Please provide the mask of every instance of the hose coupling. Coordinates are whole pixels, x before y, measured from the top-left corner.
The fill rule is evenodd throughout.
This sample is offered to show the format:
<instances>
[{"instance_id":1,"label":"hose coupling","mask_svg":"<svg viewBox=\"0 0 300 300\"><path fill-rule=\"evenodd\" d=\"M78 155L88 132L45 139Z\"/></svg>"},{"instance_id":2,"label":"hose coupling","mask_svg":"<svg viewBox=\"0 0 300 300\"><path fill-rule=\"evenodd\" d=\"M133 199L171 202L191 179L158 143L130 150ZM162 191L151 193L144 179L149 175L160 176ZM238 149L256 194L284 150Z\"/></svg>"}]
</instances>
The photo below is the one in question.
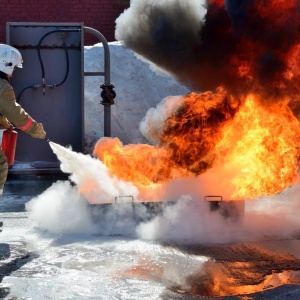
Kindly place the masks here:
<instances>
[{"instance_id":1,"label":"hose coupling","mask_svg":"<svg viewBox=\"0 0 300 300\"><path fill-rule=\"evenodd\" d=\"M42 87L43 95L45 96L46 87L47 87L45 80L45 78L43 78L42 81Z\"/></svg>"}]
</instances>

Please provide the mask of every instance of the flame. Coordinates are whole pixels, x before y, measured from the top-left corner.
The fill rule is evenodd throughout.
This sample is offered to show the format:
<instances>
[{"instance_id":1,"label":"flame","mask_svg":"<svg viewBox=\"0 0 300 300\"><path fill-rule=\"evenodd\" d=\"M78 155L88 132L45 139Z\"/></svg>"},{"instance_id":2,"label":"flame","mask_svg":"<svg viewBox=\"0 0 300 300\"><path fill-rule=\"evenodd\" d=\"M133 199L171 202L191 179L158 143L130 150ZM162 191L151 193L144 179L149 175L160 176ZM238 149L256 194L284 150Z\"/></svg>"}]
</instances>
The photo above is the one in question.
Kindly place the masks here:
<instances>
[{"instance_id":1,"label":"flame","mask_svg":"<svg viewBox=\"0 0 300 300\"><path fill-rule=\"evenodd\" d=\"M206 280L203 281L199 280L199 277L189 279L190 290L183 289L181 290L185 290L185 293L190 294L206 296L219 296L219 297L232 295L246 295L271 289L288 284L295 284L299 285L299 281L300 277L298 273L293 271L284 271L281 273L275 273L270 275L266 275L264 279L258 284L240 285L236 283L237 278L228 277L223 274L221 270L216 270L216 265L213 270L208 271L206 274ZM244 277L247 274L243 274Z\"/></svg>"},{"instance_id":2,"label":"flame","mask_svg":"<svg viewBox=\"0 0 300 300\"><path fill-rule=\"evenodd\" d=\"M128 277L133 277L146 280L159 280L157 281L163 280L163 272L164 272L163 268L156 263L150 260L152 259L148 257L142 257L144 258L139 258L136 264L130 268L126 270L124 270L124 274L119 274Z\"/></svg>"},{"instance_id":3,"label":"flame","mask_svg":"<svg viewBox=\"0 0 300 300\"><path fill-rule=\"evenodd\" d=\"M111 139L109 138L102 138L97 143L94 150L94 155L101 159L105 165L107 165L111 173L128 182L132 182L137 186L141 188L156 188L161 182L171 178L169 167L164 167L169 160L169 155L166 149L144 144L132 145L126 145L124 146L118 138Z\"/></svg>"},{"instance_id":4,"label":"flame","mask_svg":"<svg viewBox=\"0 0 300 300\"><path fill-rule=\"evenodd\" d=\"M251 262L235 262L233 266L244 269L240 272L231 274L229 270L222 264L210 261L202 266L200 271L186 277L178 283L169 279L167 269L154 262L149 258L140 258L136 264L130 268L122 270L116 273L116 278L136 278L151 281L155 281L165 285L171 290L179 294L224 297L222 296L248 295L253 293L265 291L277 287L289 284L295 284L299 285L300 276L299 272L291 270L285 270L281 272L275 272L267 275L257 274L256 270ZM247 278L247 284L240 278Z\"/></svg>"},{"instance_id":5,"label":"flame","mask_svg":"<svg viewBox=\"0 0 300 300\"><path fill-rule=\"evenodd\" d=\"M288 106L288 100L277 102L272 106L267 108L261 106L259 97L249 94L244 105L239 111L232 122L224 128L222 140L218 143L217 148L221 159L227 169L235 169L236 175L232 180L235 190L232 197L247 198L254 198L273 195L296 183L298 179L297 173L298 169L297 159L299 155L299 151L298 147L300 135L299 123Z\"/></svg>"},{"instance_id":6,"label":"flame","mask_svg":"<svg viewBox=\"0 0 300 300\"><path fill-rule=\"evenodd\" d=\"M97 143L94 150L94 155L103 161L108 167L113 175L115 175L124 180L132 182L138 187L143 188L155 188L164 183L176 178L183 178L201 174L212 167L216 154L214 150L217 142L221 137L221 124L232 119L239 104L239 100L229 97L223 89L219 89L217 93L208 92L200 94L191 93L184 97L184 101L179 104L165 122L162 134L158 145L154 146L142 144L138 145L127 145L123 146L119 139L102 138Z\"/></svg>"},{"instance_id":7,"label":"flame","mask_svg":"<svg viewBox=\"0 0 300 300\"><path fill-rule=\"evenodd\" d=\"M299 5L296 0L240 1L208 0L205 6L205 15L196 14L192 6L168 5L149 5L146 16L142 10L143 6L132 3L129 10L138 12L130 30L117 30L118 34L129 48L173 74L178 80L195 90L211 90L199 94L193 92L183 97L183 101L169 101L170 105L164 105L174 110L163 119L156 118L163 124L157 127L154 120L147 120L147 126L154 128L151 133L155 136L156 145L124 145L117 139L101 139L95 147L94 154L106 164L113 175L132 183L140 189L156 189L173 179L200 176L210 170L219 170L227 179L232 199L253 198L275 195L298 181L299 133L300 106L298 102L300 93L300 14ZM198 18L198 35L191 34L195 29L177 22L176 15L181 15L184 20ZM218 172L210 172L209 185L213 176ZM181 45L180 51L174 51L175 45ZM122 17L128 17L126 11Z\"/></svg>"},{"instance_id":8,"label":"flame","mask_svg":"<svg viewBox=\"0 0 300 300\"><path fill-rule=\"evenodd\" d=\"M127 145L123 146L119 139L104 138L99 140L93 153L107 165L111 173L126 181L134 183L138 188L156 188L162 184L176 178L183 178L201 175L209 169L222 165L225 170L231 178L231 182L234 187L231 198L247 198L251 199L276 194L297 182L298 163L299 151L298 147L300 134L299 122L288 105L289 98L279 101L274 101L274 104L268 107L262 105L263 101L259 96L252 94L243 99L237 99L227 94L223 89L218 89L216 93L208 92L200 94L192 93L185 96L183 101L165 121L163 132L158 145Z\"/></svg>"}]
</instances>

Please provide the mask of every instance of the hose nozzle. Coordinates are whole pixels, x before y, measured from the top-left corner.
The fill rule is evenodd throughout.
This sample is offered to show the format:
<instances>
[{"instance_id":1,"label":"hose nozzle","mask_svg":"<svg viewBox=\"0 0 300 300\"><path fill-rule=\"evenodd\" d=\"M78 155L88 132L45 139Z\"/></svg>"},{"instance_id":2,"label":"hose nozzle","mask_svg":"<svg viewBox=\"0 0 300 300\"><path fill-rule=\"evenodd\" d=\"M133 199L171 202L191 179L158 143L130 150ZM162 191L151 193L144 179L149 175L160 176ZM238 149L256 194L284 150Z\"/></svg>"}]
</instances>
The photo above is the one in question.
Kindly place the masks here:
<instances>
[{"instance_id":1,"label":"hose nozzle","mask_svg":"<svg viewBox=\"0 0 300 300\"><path fill-rule=\"evenodd\" d=\"M49 140L46 136L44 139L48 142L50 142L50 138Z\"/></svg>"}]
</instances>

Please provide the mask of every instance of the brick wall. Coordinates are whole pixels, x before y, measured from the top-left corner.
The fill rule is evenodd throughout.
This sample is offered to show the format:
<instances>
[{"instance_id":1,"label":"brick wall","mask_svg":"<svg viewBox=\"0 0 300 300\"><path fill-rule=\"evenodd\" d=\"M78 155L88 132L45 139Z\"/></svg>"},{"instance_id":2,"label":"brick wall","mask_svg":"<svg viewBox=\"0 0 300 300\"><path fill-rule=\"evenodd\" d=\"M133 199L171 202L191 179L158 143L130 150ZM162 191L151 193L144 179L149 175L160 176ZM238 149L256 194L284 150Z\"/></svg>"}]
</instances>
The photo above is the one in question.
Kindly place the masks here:
<instances>
[{"instance_id":1,"label":"brick wall","mask_svg":"<svg viewBox=\"0 0 300 300\"><path fill-rule=\"evenodd\" d=\"M6 43L6 22L79 22L84 23L84 26L91 27L101 32L108 41L114 41L115 21L116 19L129 5L130 0L0 0L0 43ZM85 45L92 45L99 42L97 38L89 34L85 34Z\"/></svg>"}]
</instances>

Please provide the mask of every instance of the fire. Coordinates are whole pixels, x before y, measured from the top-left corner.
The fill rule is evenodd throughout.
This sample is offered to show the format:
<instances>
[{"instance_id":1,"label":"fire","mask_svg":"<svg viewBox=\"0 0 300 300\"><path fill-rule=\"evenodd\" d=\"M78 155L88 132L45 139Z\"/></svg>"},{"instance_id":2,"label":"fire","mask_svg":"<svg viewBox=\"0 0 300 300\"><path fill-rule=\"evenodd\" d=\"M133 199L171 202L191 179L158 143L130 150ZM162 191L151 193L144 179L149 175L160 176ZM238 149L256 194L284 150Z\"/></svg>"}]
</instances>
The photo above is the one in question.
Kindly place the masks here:
<instances>
[{"instance_id":1,"label":"fire","mask_svg":"<svg viewBox=\"0 0 300 300\"><path fill-rule=\"evenodd\" d=\"M109 168L111 173L128 182L132 182L139 187L155 188L161 182L171 178L169 167L164 165L169 161L169 154L165 149L144 144L136 145L128 145L124 146L118 138L111 139L109 138L103 138L98 141L94 150L94 155L100 158Z\"/></svg>"},{"instance_id":2,"label":"fire","mask_svg":"<svg viewBox=\"0 0 300 300\"><path fill-rule=\"evenodd\" d=\"M241 272L233 273L222 264L210 261L202 266L200 271L186 277L182 283L174 282L167 278L165 269L149 259L143 258L138 261L136 265L117 274L117 278L127 277L159 282L166 285L169 289L179 294L210 296L221 297L239 295L248 295L257 292L263 291L288 284L295 284L299 285L300 276L297 271L287 270L262 276L256 273L257 269L249 262L236 262L233 264L237 269L242 268ZM242 278L247 278L248 284Z\"/></svg>"},{"instance_id":3,"label":"fire","mask_svg":"<svg viewBox=\"0 0 300 300\"><path fill-rule=\"evenodd\" d=\"M245 103L236 115L233 121L223 129L223 137L217 146L220 158L227 169L235 169L236 175L232 180L235 190L232 197L247 198L254 198L276 194L288 187L297 182L298 178L297 172L298 168L297 159L299 155L298 147L300 135L300 130L299 123L288 106L288 100L277 102L269 108L263 107L259 104L260 100L258 96L249 95Z\"/></svg>"},{"instance_id":4,"label":"fire","mask_svg":"<svg viewBox=\"0 0 300 300\"><path fill-rule=\"evenodd\" d=\"M185 96L183 101L165 121L159 144L154 146L148 145L123 145L117 138L113 139L106 138L99 140L95 148L94 154L102 160L114 175L126 181L134 183L138 188L155 188L164 183L176 178L182 178L198 176L210 169L221 165L232 176L231 181L234 188L231 198L254 198L276 194L297 182L297 178L299 152L298 147L300 132L299 122L292 112L288 105L288 99L277 101L269 107L264 107L259 96L251 94L244 99L237 99L229 95L221 88L216 93L208 92L200 94L192 93Z\"/></svg>"},{"instance_id":5,"label":"fire","mask_svg":"<svg viewBox=\"0 0 300 300\"><path fill-rule=\"evenodd\" d=\"M212 166L216 156L215 148L216 144L221 137L221 125L232 119L239 105L239 101L233 98L229 97L223 89L219 89L217 93L210 92L199 94L194 93L188 94L180 104L176 107L171 115L166 120L158 145L153 146L149 145L128 145L124 146L117 138L113 139L105 138L99 140L94 150L94 155L102 160L108 167L113 174L126 181L132 182L137 186L141 188L154 188L161 184L176 178L181 178L199 175Z\"/></svg>"},{"instance_id":6,"label":"fire","mask_svg":"<svg viewBox=\"0 0 300 300\"><path fill-rule=\"evenodd\" d=\"M266 276L263 281L257 284L249 285L241 285L237 284L238 278L229 277L222 273L222 267L220 270L216 270L216 265L213 270L207 271L206 277L206 281L202 281L197 278L191 278L189 283L191 286L189 291L185 292L196 295L209 296L221 296L246 295L251 294L257 292L263 291L284 285L289 284L299 284L299 275L297 272L289 271L284 271L281 273L276 273Z\"/></svg>"},{"instance_id":7,"label":"fire","mask_svg":"<svg viewBox=\"0 0 300 300\"><path fill-rule=\"evenodd\" d=\"M196 91L209 91L198 94L193 92L183 97L183 101L169 101L173 111L160 121L162 126L157 126L154 120L148 118L147 125L155 136L155 145L124 145L117 139L100 139L93 153L108 166L112 174L126 181L130 181L140 189L154 189L173 179L197 177L210 170L220 169L230 183L231 199L264 197L276 194L297 182L300 131L299 127L300 111L299 101L300 89L300 16L299 5L296 0L240 1L208 0L202 9L206 13L198 13L201 9L200 5L192 2L182 7L175 0L173 6L153 3L147 7L147 15L144 8L148 4L140 5L132 3L129 10L137 11L135 20L131 25L127 10L119 19L125 18L127 22L117 22L116 35L132 50L166 70L182 83ZM196 20L195 24L196 28L190 28L188 20ZM123 24L130 25L131 30L124 30ZM182 17L183 22L178 22L178 14Z\"/></svg>"}]
</instances>

